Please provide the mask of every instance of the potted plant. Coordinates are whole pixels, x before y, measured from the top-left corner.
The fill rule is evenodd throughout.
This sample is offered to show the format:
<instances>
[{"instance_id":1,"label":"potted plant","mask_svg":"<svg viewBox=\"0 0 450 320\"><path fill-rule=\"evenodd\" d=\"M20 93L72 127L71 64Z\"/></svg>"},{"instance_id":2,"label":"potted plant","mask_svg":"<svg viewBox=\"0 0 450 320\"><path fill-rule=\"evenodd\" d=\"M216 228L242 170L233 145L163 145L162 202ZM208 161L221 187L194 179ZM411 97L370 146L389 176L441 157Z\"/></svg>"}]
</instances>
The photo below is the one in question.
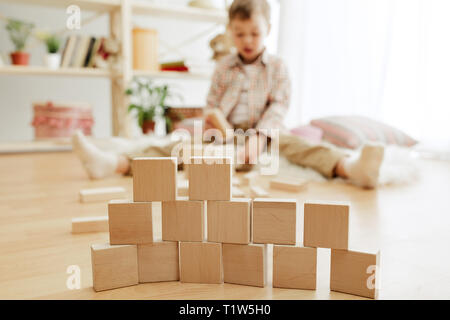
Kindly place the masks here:
<instances>
[{"instance_id":1,"label":"potted plant","mask_svg":"<svg viewBox=\"0 0 450 320\"><path fill-rule=\"evenodd\" d=\"M29 53L23 51L25 48L26 42L34 26L33 24L13 19L8 19L8 23L6 25L6 29L9 35L9 36L15 47L15 51L11 55L12 64L17 65L28 65L29 61Z\"/></svg>"},{"instance_id":2,"label":"potted plant","mask_svg":"<svg viewBox=\"0 0 450 320\"><path fill-rule=\"evenodd\" d=\"M61 39L57 35L44 32L36 33L37 38L45 43L47 49L47 53L45 57L45 64L48 68L55 69L59 68L61 61L61 56L59 51L61 44Z\"/></svg>"},{"instance_id":3,"label":"potted plant","mask_svg":"<svg viewBox=\"0 0 450 320\"><path fill-rule=\"evenodd\" d=\"M171 132L173 128L173 121L176 120L181 119L181 115L174 116L175 113L170 111L170 107L166 104L166 99L172 97L176 97L182 100L181 96L172 92L166 84L159 86L155 85L150 81L143 79L134 79L130 87L126 90L125 94L131 97L131 102L127 112L136 112L138 123L144 134L154 131L157 118L160 117L165 122L166 132Z\"/></svg>"}]
</instances>

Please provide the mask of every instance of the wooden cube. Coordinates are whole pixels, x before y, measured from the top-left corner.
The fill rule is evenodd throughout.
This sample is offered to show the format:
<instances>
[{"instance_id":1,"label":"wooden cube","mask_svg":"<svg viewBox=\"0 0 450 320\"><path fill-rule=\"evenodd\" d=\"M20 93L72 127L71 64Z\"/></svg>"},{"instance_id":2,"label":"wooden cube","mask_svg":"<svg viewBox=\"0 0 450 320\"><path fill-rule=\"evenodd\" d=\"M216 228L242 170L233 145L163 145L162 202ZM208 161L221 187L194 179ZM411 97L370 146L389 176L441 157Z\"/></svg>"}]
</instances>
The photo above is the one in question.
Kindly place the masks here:
<instances>
[{"instance_id":1,"label":"wooden cube","mask_svg":"<svg viewBox=\"0 0 450 320\"><path fill-rule=\"evenodd\" d=\"M317 251L317 249L315 248L293 247L285 246L273 246L273 287L280 288L304 289L315 290L316 288Z\"/></svg>"},{"instance_id":2,"label":"wooden cube","mask_svg":"<svg viewBox=\"0 0 450 320\"><path fill-rule=\"evenodd\" d=\"M107 201L115 199L122 199L126 198L126 190L122 187L108 187L104 188L84 189L79 191L80 202L85 203Z\"/></svg>"},{"instance_id":3,"label":"wooden cube","mask_svg":"<svg viewBox=\"0 0 450 320\"><path fill-rule=\"evenodd\" d=\"M297 193L299 192L305 187L306 183L303 181L292 181L288 179L277 178L270 181L270 188L273 189L289 192Z\"/></svg>"},{"instance_id":4,"label":"wooden cube","mask_svg":"<svg viewBox=\"0 0 450 320\"><path fill-rule=\"evenodd\" d=\"M187 180L178 180L177 183L177 195L180 197L188 197L189 195L189 181Z\"/></svg>"},{"instance_id":5,"label":"wooden cube","mask_svg":"<svg viewBox=\"0 0 450 320\"><path fill-rule=\"evenodd\" d=\"M253 202L253 243L281 244L295 245L296 241L297 202L296 200L274 199L255 199Z\"/></svg>"},{"instance_id":6,"label":"wooden cube","mask_svg":"<svg viewBox=\"0 0 450 320\"><path fill-rule=\"evenodd\" d=\"M261 287L265 287L265 258L266 258L264 245L247 245L227 244L223 244L223 260L224 282L228 283L251 286Z\"/></svg>"},{"instance_id":7,"label":"wooden cube","mask_svg":"<svg viewBox=\"0 0 450 320\"><path fill-rule=\"evenodd\" d=\"M110 242L113 245L136 244L153 243L152 209L152 203L135 203L127 201L118 200L114 200L109 203L108 207Z\"/></svg>"},{"instance_id":8,"label":"wooden cube","mask_svg":"<svg viewBox=\"0 0 450 320\"><path fill-rule=\"evenodd\" d=\"M378 297L377 282L376 284L379 265L379 254L372 254L343 250L337 250L331 249L331 256L330 289L334 291L346 293L370 298L374 299Z\"/></svg>"},{"instance_id":9,"label":"wooden cube","mask_svg":"<svg viewBox=\"0 0 450 320\"><path fill-rule=\"evenodd\" d=\"M254 185L250 185L250 194L252 198L267 198L269 197L269 193L266 190L259 186Z\"/></svg>"},{"instance_id":10,"label":"wooden cube","mask_svg":"<svg viewBox=\"0 0 450 320\"><path fill-rule=\"evenodd\" d=\"M204 158L193 157L190 164L188 165L189 175L189 199L194 200L227 201L231 199L232 193L232 185L231 181L232 177L232 171L231 158L203 157Z\"/></svg>"},{"instance_id":11,"label":"wooden cube","mask_svg":"<svg viewBox=\"0 0 450 320\"><path fill-rule=\"evenodd\" d=\"M216 243L184 242L180 242L180 282L191 283L218 284L223 283L222 264L222 244Z\"/></svg>"},{"instance_id":12,"label":"wooden cube","mask_svg":"<svg viewBox=\"0 0 450 320\"><path fill-rule=\"evenodd\" d=\"M208 201L207 206L207 217L208 241L213 242L243 244L250 244L251 217L250 213L251 205L251 199L235 199L230 201Z\"/></svg>"},{"instance_id":13,"label":"wooden cube","mask_svg":"<svg viewBox=\"0 0 450 320\"><path fill-rule=\"evenodd\" d=\"M205 115L216 129L220 131L223 136L223 140L225 140L226 136L226 131L229 130L233 130L233 128L228 122L225 116L221 110L222 109L216 108L207 108L209 109L205 109Z\"/></svg>"},{"instance_id":14,"label":"wooden cube","mask_svg":"<svg viewBox=\"0 0 450 320\"><path fill-rule=\"evenodd\" d=\"M305 203L304 208L304 247L316 247L336 249L348 249L349 219L349 206L340 204L312 203Z\"/></svg>"},{"instance_id":15,"label":"wooden cube","mask_svg":"<svg viewBox=\"0 0 450 320\"><path fill-rule=\"evenodd\" d=\"M244 198L246 195L245 194L240 188L233 186L232 189L232 194L233 198Z\"/></svg>"},{"instance_id":16,"label":"wooden cube","mask_svg":"<svg viewBox=\"0 0 450 320\"><path fill-rule=\"evenodd\" d=\"M93 287L95 291L101 291L130 286L138 284L138 273L137 250L136 245L112 246L108 244L97 244L91 246L92 275L93 279Z\"/></svg>"},{"instance_id":17,"label":"wooden cube","mask_svg":"<svg viewBox=\"0 0 450 320\"><path fill-rule=\"evenodd\" d=\"M176 199L177 189L176 181L177 163L177 158L137 158L132 160L133 184L133 194L135 202L169 201L173 201Z\"/></svg>"},{"instance_id":18,"label":"wooden cube","mask_svg":"<svg viewBox=\"0 0 450 320\"><path fill-rule=\"evenodd\" d=\"M73 218L72 221L72 233L76 234L78 233L101 232L108 232L109 230L108 216L100 216L99 217L95 217Z\"/></svg>"},{"instance_id":19,"label":"wooden cube","mask_svg":"<svg viewBox=\"0 0 450 320\"><path fill-rule=\"evenodd\" d=\"M156 242L149 244L138 245L137 249L138 259L139 283L179 281L179 257L178 242L167 242Z\"/></svg>"},{"instance_id":20,"label":"wooden cube","mask_svg":"<svg viewBox=\"0 0 450 320\"><path fill-rule=\"evenodd\" d=\"M248 186L252 184L252 183L259 175L257 171L252 171L248 173L247 173L241 177L241 184L245 186Z\"/></svg>"},{"instance_id":21,"label":"wooden cube","mask_svg":"<svg viewBox=\"0 0 450 320\"><path fill-rule=\"evenodd\" d=\"M205 239L204 230L204 201L199 201L177 200L179 201L162 202L162 240L167 241L180 241L201 242Z\"/></svg>"}]
</instances>

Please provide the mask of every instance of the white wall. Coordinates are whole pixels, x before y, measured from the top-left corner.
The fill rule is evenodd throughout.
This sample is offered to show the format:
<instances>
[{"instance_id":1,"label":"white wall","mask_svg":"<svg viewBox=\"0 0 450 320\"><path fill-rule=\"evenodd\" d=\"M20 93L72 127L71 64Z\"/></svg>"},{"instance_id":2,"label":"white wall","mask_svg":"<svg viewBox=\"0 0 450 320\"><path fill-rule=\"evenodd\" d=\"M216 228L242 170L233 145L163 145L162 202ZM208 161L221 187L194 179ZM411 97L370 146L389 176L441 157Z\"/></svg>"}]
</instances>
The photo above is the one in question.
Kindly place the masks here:
<instances>
[{"instance_id":1,"label":"white wall","mask_svg":"<svg viewBox=\"0 0 450 320\"><path fill-rule=\"evenodd\" d=\"M0 75L0 141L21 141L33 139L33 129L30 124L32 120L32 102L37 101L77 101L90 103L93 107L95 122L93 133L95 137L107 137L111 135L111 113L110 79L34 76L20 76ZM0 11L3 16L34 22L38 29L46 29L50 31L60 30L65 27L67 16L64 9L51 8L28 5L15 5L0 3ZM165 19L147 15L133 17L133 21L136 26L154 28L158 29L160 38L169 43L174 45L181 42L187 38L210 27L210 23ZM159 80L155 82L162 82L172 84L176 83L176 90L184 96L184 105L204 105L209 86L209 81L198 80L184 81L171 81ZM223 31L224 27L220 27L207 34L201 39L183 48L182 52L184 56L173 54L169 55L170 58L193 58L197 60L210 59L212 52L209 47L209 41L219 32ZM78 33L96 36L108 36L108 18L106 14L91 24L82 26ZM9 63L9 53L13 47L4 28L4 21L0 21L0 52L5 63ZM278 5L277 0L269 0L273 6L274 10L273 32L268 40L269 51L275 53L278 31ZM43 59L45 52L44 46L40 43L28 52L31 52L31 65L43 65ZM180 5L186 4L188 0L165 0L161 3ZM82 20L88 17L94 13L82 11ZM224 0L213 0L217 6L224 6Z\"/></svg>"},{"instance_id":2,"label":"white wall","mask_svg":"<svg viewBox=\"0 0 450 320\"><path fill-rule=\"evenodd\" d=\"M0 75L0 141L16 141L31 140L33 136L33 129L30 124L32 120L32 101L44 101L48 100L89 102L93 107L95 122L93 133L97 137L107 137L111 135L110 88L110 79L34 76L20 76ZM13 5L1 3L0 11L3 16L34 22L39 29L60 30L64 28L67 16L64 9L50 8L26 5ZM158 28L161 38L172 44L182 41L191 35L208 28L211 24L167 19L159 19L152 16L135 16L132 21L138 26ZM209 81L197 80L190 81L162 81L166 83L177 83L177 90L184 96L186 105L204 105L205 98L209 87ZM184 48L185 58L209 59L212 54L208 45L209 41L221 29L216 29L212 33ZM83 26L77 33L97 36L108 36L108 16L106 15L90 24ZM4 28L3 20L0 24L0 52L5 63L9 63L9 53L13 47ZM31 65L43 65L43 59L45 52L45 47L39 43L36 47L30 50L31 56ZM82 11L82 20L94 13ZM184 3L187 1L171 1L175 3Z\"/></svg>"}]
</instances>

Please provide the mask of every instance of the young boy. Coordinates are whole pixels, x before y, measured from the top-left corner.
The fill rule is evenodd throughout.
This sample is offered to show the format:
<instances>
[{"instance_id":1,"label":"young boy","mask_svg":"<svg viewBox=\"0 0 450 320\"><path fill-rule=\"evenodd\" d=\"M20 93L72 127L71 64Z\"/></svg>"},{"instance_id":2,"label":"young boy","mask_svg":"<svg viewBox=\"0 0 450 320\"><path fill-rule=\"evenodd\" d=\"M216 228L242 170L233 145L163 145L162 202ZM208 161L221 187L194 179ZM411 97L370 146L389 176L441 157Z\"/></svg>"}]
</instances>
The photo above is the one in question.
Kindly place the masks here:
<instances>
[{"instance_id":1,"label":"young boy","mask_svg":"<svg viewBox=\"0 0 450 320\"><path fill-rule=\"evenodd\" d=\"M290 93L290 81L286 67L280 59L267 53L264 42L270 31L270 8L266 0L235 0L229 9L229 30L238 53L223 58L216 67L207 101L207 108L219 108L230 123L236 129L255 129L257 134L249 138L245 153L239 155L239 160L248 162L252 152L260 153L264 149L266 139L258 139L258 135L262 135L265 129L280 129L279 145L281 154L294 163L315 169L327 178L340 177L347 179L354 184L366 188L373 188L377 185L379 170L383 158L384 150L381 146L365 146L358 157L350 158L341 152L323 145L312 145L298 137L285 133L283 123L289 107ZM74 146L91 177L100 178L116 172L124 174L130 171L130 157L122 155L117 156L100 151L87 141L80 133L74 136ZM257 138L258 149L253 150L247 147L254 143ZM159 150L161 156L171 155L169 150ZM206 129L212 125L207 121Z\"/></svg>"},{"instance_id":2,"label":"young boy","mask_svg":"<svg viewBox=\"0 0 450 320\"><path fill-rule=\"evenodd\" d=\"M270 31L270 7L266 0L235 0L229 10L229 29L238 54L229 56L220 61L213 76L211 88L207 101L208 108L220 108L225 116L235 128L247 129L252 128L258 132L262 129L280 129L280 152L292 162L304 166L313 168L329 178L337 176L347 179L359 186L373 189L377 184L379 169L383 158L384 150L381 146L365 146L358 158L348 158L340 151L329 148L324 145L312 145L301 139L283 132L283 122L289 108L290 92L290 81L286 67L280 59L267 53L264 42ZM248 162L254 151L247 146L245 154L239 156ZM263 150L265 139L258 139L259 143L258 154ZM247 145L253 143L248 141Z\"/></svg>"}]
</instances>

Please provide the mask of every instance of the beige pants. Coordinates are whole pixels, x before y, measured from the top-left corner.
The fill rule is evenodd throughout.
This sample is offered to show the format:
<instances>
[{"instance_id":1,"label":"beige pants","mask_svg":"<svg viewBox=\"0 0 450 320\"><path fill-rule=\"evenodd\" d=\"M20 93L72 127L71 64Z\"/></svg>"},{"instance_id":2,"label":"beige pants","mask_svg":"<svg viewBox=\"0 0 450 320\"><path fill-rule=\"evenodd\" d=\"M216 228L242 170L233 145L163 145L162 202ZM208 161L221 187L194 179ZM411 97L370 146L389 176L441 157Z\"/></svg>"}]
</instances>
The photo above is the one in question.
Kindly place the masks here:
<instances>
[{"instance_id":1,"label":"beige pants","mask_svg":"<svg viewBox=\"0 0 450 320\"><path fill-rule=\"evenodd\" d=\"M279 145L280 154L286 157L291 162L298 165L311 168L317 171L327 178L333 178L335 175L335 168L338 162L346 156L344 153L332 147L322 144L312 144L300 137L289 134L281 134Z\"/></svg>"},{"instance_id":2,"label":"beige pants","mask_svg":"<svg viewBox=\"0 0 450 320\"><path fill-rule=\"evenodd\" d=\"M280 154L286 157L290 162L298 165L311 168L317 171L327 178L333 178L335 174L334 170L338 162L345 157L345 154L335 148L322 144L312 144L297 136L284 133L285 134L280 134L279 145ZM150 146L140 152L127 154L125 155L131 160L137 157L166 157L171 156L172 148L180 142L171 142L164 146L154 147L156 146Z\"/></svg>"}]
</instances>

